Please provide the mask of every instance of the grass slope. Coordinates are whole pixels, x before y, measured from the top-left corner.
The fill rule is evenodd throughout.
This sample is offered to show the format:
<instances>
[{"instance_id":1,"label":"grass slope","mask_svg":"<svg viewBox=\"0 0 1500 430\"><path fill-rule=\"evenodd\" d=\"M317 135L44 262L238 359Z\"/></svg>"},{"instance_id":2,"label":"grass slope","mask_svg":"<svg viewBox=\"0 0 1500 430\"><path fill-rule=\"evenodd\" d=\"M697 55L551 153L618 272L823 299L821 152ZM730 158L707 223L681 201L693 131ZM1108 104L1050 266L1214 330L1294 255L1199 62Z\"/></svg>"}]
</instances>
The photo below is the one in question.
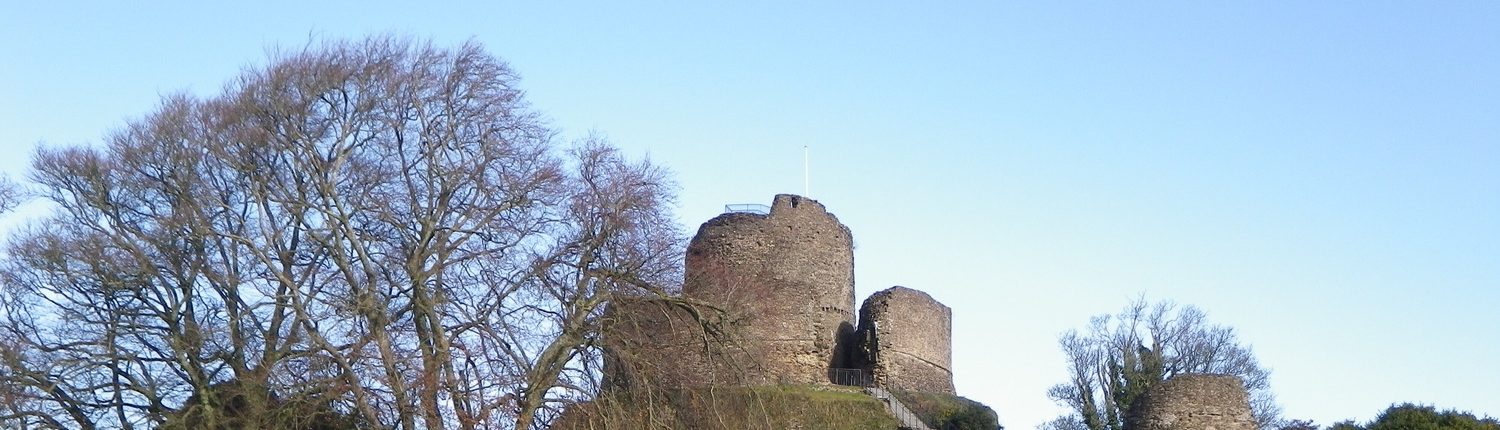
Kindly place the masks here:
<instances>
[{"instance_id":1,"label":"grass slope","mask_svg":"<svg viewBox=\"0 0 1500 430\"><path fill-rule=\"evenodd\" d=\"M761 386L699 388L662 392L650 397L637 393L604 396L591 403L576 405L565 413L552 428L567 430L643 429L815 429L842 430L897 429L897 421L887 414L880 402L851 387L797 386Z\"/></svg>"}]
</instances>

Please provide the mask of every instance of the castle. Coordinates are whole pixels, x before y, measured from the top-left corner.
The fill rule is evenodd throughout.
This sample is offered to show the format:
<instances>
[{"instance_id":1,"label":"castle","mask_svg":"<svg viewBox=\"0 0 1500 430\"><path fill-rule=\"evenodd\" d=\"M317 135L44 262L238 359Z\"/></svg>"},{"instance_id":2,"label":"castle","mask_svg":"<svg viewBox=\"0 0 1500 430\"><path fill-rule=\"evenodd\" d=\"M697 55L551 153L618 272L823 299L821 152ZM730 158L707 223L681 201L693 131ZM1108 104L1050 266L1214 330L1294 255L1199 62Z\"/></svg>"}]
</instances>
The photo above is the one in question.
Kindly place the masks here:
<instances>
[{"instance_id":1,"label":"castle","mask_svg":"<svg viewBox=\"0 0 1500 430\"><path fill-rule=\"evenodd\" d=\"M729 211L703 223L687 249L683 297L702 306L654 297L615 303L610 373L616 385L630 385L633 374L652 378L653 383L680 386L786 384L825 385L874 385L905 390L954 394L951 366L951 309L921 291L898 286L872 294L855 313L853 242L849 229L815 199L785 194L777 195L766 213ZM729 343L708 342L709 334L728 335Z\"/></svg>"},{"instance_id":2,"label":"castle","mask_svg":"<svg viewBox=\"0 0 1500 430\"><path fill-rule=\"evenodd\" d=\"M623 388L734 385L871 385L892 389L954 395L951 366L951 309L924 292L899 286L873 293L855 313L853 245L851 231L820 203L807 197L781 194L766 211L729 211L703 223L687 249L682 297L646 297L616 300L607 316L605 386ZM1182 374L1153 385L1130 409L1125 427L1130 430L1251 430L1255 428L1243 383L1232 375Z\"/></svg>"}]
</instances>

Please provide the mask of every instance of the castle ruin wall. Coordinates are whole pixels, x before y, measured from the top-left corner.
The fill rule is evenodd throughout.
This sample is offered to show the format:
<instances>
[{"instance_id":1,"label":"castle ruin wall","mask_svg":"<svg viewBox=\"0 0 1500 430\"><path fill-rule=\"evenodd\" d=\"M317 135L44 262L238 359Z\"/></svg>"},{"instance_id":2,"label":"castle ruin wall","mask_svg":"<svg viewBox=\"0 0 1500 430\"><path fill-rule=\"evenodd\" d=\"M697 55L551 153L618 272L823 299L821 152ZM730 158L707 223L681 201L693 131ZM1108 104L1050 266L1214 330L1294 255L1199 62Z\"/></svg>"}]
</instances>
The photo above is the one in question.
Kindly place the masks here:
<instances>
[{"instance_id":1,"label":"castle ruin wall","mask_svg":"<svg viewBox=\"0 0 1500 430\"><path fill-rule=\"evenodd\" d=\"M1156 384L1132 404L1127 415L1126 430L1256 430L1248 399L1248 394L1241 380L1235 376L1211 374L1181 374Z\"/></svg>"},{"instance_id":2,"label":"castle ruin wall","mask_svg":"<svg viewBox=\"0 0 1500 430\"><path fill-rule=\"evenodd\" d=\"M802 196L777 195L768 214L725 213L704 223L689 245L686 258L684 297L721 305L731 313L748 355L749 367L762 370L766 383L828 384L830 368L845 367L844 343L854 332L854 286L852 234L820 202Z\"/></svg>"},{"instance_id":3,"label":"castle ruin wall","mask_svg":"<svg viewBox=\"0 0 1500 430\"><path fill-rule=\"evenodd\" d=\"M951 368L951 309L921 291L898 286L875 293L865 300L860 310L859 345L857 355L862 356L863 364L878 384L891 388L914 391L955 394Z\"/></svg>"},{"instance_id":4,"label":"castle ruin wall","mask_svg":"<svg viewBox=\"0 0 1500 430\"><path fill-rule=\"evenodd\" d=\"M623 298L613 301L604 316L605 348L604 372L606 385L613 389L630 389L650 387L678 387L702 385L742 385L744 376L753 372L740 371L737 360L743 353L734 349L735 343L704 327L722 327L727 325L713 308L670 298Z\"/></svg>"}]
</instances>

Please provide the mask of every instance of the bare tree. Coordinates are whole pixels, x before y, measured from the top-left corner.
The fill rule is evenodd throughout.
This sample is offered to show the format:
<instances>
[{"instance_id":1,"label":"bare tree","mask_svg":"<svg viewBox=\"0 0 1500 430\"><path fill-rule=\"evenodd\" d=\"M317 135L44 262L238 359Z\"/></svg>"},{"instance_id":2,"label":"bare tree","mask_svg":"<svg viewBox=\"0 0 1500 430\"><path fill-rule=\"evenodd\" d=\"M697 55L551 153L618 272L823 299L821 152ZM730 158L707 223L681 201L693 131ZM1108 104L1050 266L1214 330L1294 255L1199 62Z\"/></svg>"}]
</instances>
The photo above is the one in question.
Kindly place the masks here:
<instances>
[{"instance_id":1,"label":"bare tree","mask_svg":"<svg viewBox=\"0 0 1500 430\"><path fill-rule=\"evenodd\" d=\"M1072 412L1041 426L1053 430L1122 430L1130 404L1155 383L1182 373L1213 373L1233 375L1241 378L1250 394L1252 412L1259 426L1265 429L1274 428L1280 421L1280 412L1269 386L1269 372L1259 366L1250 348L1241 345L1232 328L1210 323L1202 311L1192 306L1179 306L1169 301L1152 304L1141 298L1133 301L1117 315L1100 315L1092 318L1086 333L1071 329L1060 337L1059 343L1068 360L1069 381L1053 386L1047 396Z\"/></svg>"},{"instance_id":2,"label":"bare tree","mask_svg":"<svg viewBox=\"0 0 1500 430\"><path fill-rule=\"evenodd\" d=\"M562 149L538 114L527 105L510 68L471 42L451 51L387 36L354 42L336 42L274 57L267 66L248 69L214 98L167 97L160 108L109 136L102 146L43 149L34 157L32 179L56 212L42 223L14 233L0 274L5 298L0 317L0 419L7 426L52 428L237 426L311 428L310 416L352 426L409 429L534 428L571 401L589 396L597 373L602 310L619 294L669 296L679 288L682 235L670 213L675 187L666 171L649 162L630 160L597 136Z\"/></svg>"}]
</instances>

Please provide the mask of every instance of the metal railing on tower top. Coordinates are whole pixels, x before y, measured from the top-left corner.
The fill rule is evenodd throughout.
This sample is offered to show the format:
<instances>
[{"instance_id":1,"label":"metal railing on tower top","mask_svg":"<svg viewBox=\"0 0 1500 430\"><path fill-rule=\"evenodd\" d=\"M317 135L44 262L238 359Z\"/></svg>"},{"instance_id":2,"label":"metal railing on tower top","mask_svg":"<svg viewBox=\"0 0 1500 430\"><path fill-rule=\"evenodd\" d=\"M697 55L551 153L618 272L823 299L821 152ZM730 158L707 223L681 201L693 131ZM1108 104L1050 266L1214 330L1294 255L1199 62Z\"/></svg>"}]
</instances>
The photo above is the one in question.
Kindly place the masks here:
<instances>
[{"instance_id":1,"label":"metal railing on tower top","mask_svg":"<svg viewBox=\"0 0 1500 430\"><path fill-rule=\"evenodd\" d=\"M771 207L763 204L725 204L724 209L725 213L751 213L765 215L769 214Z\"/></svg>"}]
</instances>

